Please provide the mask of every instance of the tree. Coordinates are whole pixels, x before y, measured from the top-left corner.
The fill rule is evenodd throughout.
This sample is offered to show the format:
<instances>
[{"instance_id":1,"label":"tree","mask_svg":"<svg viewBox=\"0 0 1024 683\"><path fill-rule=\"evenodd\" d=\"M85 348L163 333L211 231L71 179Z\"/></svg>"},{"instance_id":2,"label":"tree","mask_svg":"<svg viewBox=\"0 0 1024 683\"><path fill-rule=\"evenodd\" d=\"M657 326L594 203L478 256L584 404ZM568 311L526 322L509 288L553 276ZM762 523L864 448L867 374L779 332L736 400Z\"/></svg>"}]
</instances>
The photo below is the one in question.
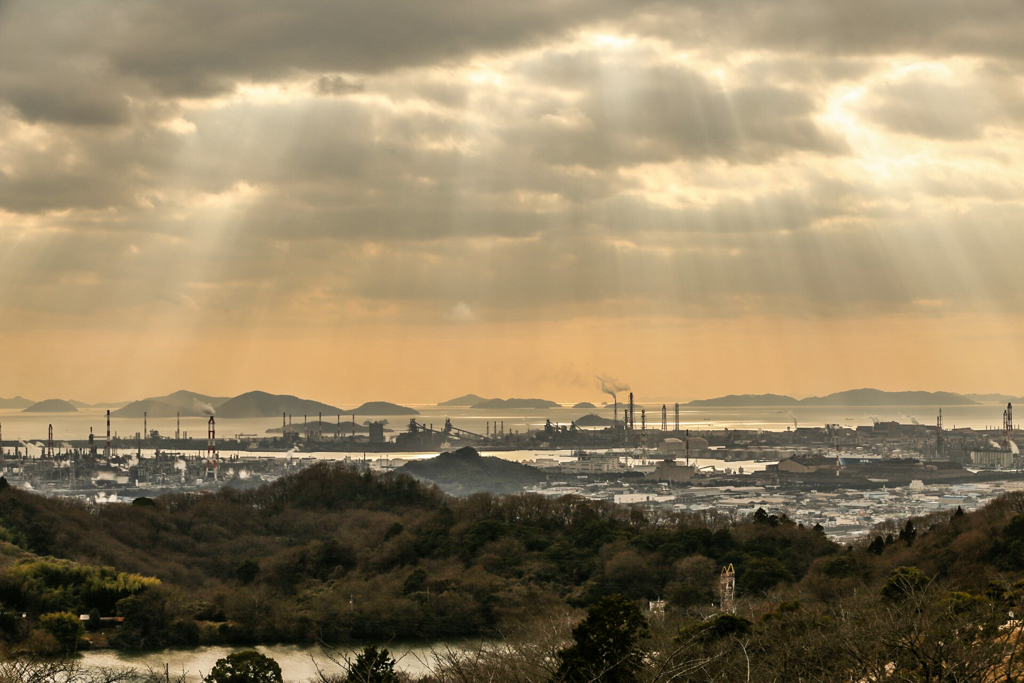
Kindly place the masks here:
<instances>
[{"instance_id":1,"label":"tree","mask_svg":"<svg viewBox=\"0 0 1024 683\"><path fill-rule=\"evenodd\" d=\"M922 572L914 567L901 566L891 571L885 585L881 588L881 595L889 601L896 602L925 589L930 583L929 578Z\"/></svg>"},{"instance_id":2,"label":"tree","mask_svg":"<svg viewBox=\"0 0 1024 683\"><path fill-rule=\"evenodd\" d=\"M772 588L782 581L791 582L795 579L783 564L771 556L752 559L739 578L738 587L745 593L762 593Z\"/></svg>"},{"instance_id":3,"label":"tree","mask_svg":"<svg viewBox=\"0 0 1024 683\"><path fill-rule=\"evenodd\" d=\"M428 577L426 571L422 568L417 568L408 576L404 582L402 590L402 595L409 595L424 590Z\"/></svg>"},{"instance_id":4,"label":"tree","mask_svg":"<svg viewBox=\"0 0 1024 683\"><path fill-rule=\"evenodd\" d=\"M64 652L76 652L79 640L83 631L83 627L79 617L69 612L49 613L40 617L40 627L54 637Z\"/></svg>"},{"instance_id":5,"label":"tree","mask_svg":"<svg viewBox=\"0 0 1024 683\"><path fill-rule=\"evenodd\" d=\"M204 678L204 683L282 683L282 671L276 661L254 650L246 650L233 653L217 661L209 675Z\"/></svg>"},{"instance_id":6,"label":"tree","mask_svg":"<svg viewBox=\"0 0 1024 683\"><path fill-rule=\"evenodd\" d=\"M636 604L619 595L612 595L604 598L590 608L585 618L573 630L574 644L558 652L559 668L555 680L578 683L598 680L609 683L629 683L638 680L645 652L639 642L649 634L647 623Z\"/></svg>"},{"instance_id":7,"label":"tree","mask_svg":"<svg viewBox=\"0 0 1024 683\"><path fill-rule=\"evenodd\" d=\"M238 565L235 571L236 576L242 585L249 585L256 577L259 572L259 565L257 561L251 558L247 558Z\"/></svg>"},{"instance_id":8,"label":"tree","mask_svg":"<svg viewBox=\"0 0 1024 683\"><path fill-rule=\"evenodd\" d=\"M354 663L349 668L345 683L396 683L400 680L394 668L397 662L386 648L378 650L377 646L368 646L358 654Z\"/></svg>"},{"instance_id":9,"label":"tree","mask_svg":"<svg viewBox=\"0 0 1024 683\"><path fill-rule=\"evenodd\" d=\"M907 520L906 524L899 534L899 539L905 542L908 546L912 545L917 536L917 531L911 520Z\"/></svg>"}]
</instances>

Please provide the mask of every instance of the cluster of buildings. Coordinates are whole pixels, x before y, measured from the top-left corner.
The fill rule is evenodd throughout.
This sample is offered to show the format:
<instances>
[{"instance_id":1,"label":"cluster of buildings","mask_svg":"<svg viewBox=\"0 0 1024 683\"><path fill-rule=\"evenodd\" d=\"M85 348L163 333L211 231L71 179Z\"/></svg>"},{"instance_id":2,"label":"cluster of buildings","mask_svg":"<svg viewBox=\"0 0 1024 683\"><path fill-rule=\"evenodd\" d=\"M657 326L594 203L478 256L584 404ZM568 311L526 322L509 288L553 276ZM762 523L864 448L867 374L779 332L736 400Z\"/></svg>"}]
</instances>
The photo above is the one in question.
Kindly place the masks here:
<instances>
[{"instance_id":1,"label":"cluster of buildings","mask_svg":"<svg viewBox=\"0 0 1024 683\"><path fill-rule=\"evenodd\" d=\"M538 494L554 496L573 494L589 498L674 512L700 512L711 511L736 518L751 514L761 509L770 514L787 516L795 522L807 526L821 525L827 534L838 540L851 540L867 534L877 525L958 507L970 511L1009 491L1024 490L1024 480L946 484L940 483L926 484L918 480L906 485L865 490L841 488L826 490L787 488L759 485L733 485L673 487L664 482L652 487L648 481L589 481L577 480L556 482L534 489Z\"/></svg>"}]
</instances>

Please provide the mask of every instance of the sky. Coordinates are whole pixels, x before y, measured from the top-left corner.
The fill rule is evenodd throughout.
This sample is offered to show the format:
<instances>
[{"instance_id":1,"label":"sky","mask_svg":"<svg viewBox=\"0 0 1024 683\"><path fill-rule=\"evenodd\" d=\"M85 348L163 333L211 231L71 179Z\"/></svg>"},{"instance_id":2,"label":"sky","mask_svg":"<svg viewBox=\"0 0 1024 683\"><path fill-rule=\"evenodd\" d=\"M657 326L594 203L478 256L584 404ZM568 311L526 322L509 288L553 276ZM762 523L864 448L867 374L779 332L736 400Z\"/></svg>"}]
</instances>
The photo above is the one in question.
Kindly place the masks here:
<instances>
[{"instance_id":1,"label":"sky","mask_svg":"<svg viewBox=\"0 0 1024 683\"><path fill-rule=\"evenodd\" d=\"M177 0L0 0L0 395L110 402L187 389L220 396L258 389L349 405L374 400L429 404L466 393L600 401L596 375L613 377L647 400L681 400L735 393L821 394L855 388L1024 393L1024 5L1017 0L672 0L345 0Z\"/></svg>"}]
</instances>

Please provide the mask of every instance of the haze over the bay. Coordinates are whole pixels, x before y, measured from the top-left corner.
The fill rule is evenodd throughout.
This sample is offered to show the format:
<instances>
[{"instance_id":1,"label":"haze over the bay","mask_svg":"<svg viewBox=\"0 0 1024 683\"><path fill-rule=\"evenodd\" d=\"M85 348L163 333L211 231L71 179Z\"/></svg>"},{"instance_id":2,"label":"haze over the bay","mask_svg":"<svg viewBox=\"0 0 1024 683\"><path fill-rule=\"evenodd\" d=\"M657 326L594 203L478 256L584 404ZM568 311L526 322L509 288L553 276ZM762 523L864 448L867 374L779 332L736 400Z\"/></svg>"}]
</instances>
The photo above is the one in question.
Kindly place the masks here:
<instances>
[{"instance_id":1,"label":"haze over the bay","mask_svg":"<svg viewBox=\"0 0 1024 683\"><path fill-rule=\"evenodd\" d=\"M390 2L168 2L0 0L0 396L62 397L94 402L157 395L185 388L223 397L259 388L347 406L370 399L429 404L464 394L603 401L594 375L612 376L648 398L685 399L767 391L801 397L857 388L1024 394L1024 39L1024 5L1016 0L961 2L854 0L729 0L724 2L401 0Z\"/></svg>"}]
</instances>

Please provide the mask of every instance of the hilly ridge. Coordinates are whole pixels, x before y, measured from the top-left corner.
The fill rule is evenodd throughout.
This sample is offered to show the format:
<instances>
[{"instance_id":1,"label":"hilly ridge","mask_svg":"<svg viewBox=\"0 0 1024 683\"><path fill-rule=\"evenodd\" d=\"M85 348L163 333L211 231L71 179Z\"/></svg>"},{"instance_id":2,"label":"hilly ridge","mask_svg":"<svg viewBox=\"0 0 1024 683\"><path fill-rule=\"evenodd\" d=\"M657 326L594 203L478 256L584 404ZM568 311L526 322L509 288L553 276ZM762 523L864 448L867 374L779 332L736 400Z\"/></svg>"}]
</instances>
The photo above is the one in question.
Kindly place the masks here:
<instances>
[{"instance_id":1,"label":"hilly ridge","mask_svg":"<svg viewBox=\"0 0 1024 683\"><path fill-rule=\"evenodd\" d=\"M61 399L47 399L33 404L22 411L23 412L78 412L78 409L68 401Z\"/></svg>"},{"instance_id":2,"label":"hilly ridge","mask_svg":"<svg viewBox=\"0 0 1024 683\"><path fill-rule=\"evenodd\" d=\"M217 410L218 417L231 418L245 418L278 417L283 413L313 415L319 413L337 414L341 412L339 408L326 404L289 395L275 395L260 391L251 391L225 401Z\"/></svg>"},{"instance_id":3,"label":"hilly ridge","mask_svg":"<svg viewBox=\"0 0 1024 683\"><path fill-rule=\"evenodd\" d=\"M891 392L868 388L833 393L822 397L810 397L799 400L788 396L772 394L750 395L730 395L716 398L691 401L684 405L691 406L839 406L862 407L891 406L935 406L978 405L977 401L960 394L945 392L909 391Z\"/></svg>"}]
</instances>

